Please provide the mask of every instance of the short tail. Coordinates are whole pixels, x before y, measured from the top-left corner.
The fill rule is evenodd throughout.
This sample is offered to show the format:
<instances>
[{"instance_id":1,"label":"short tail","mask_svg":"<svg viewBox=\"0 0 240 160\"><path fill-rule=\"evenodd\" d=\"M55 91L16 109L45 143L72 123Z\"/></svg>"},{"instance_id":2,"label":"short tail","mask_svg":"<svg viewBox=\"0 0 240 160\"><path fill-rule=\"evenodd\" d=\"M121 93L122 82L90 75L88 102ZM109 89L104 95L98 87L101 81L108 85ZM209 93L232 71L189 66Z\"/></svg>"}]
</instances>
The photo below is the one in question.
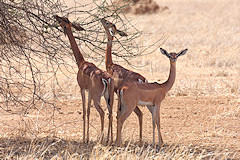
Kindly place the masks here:
<instances>
[{"instance_id":1,"label":"short tail","mask_svg":"<svg viewBox=\"0 0 240 160\"><path fill-rule=\"evenodd\" d=\"M121 112L123 106L122 101L123 103L123 89L119 89L118 91L117 89L118 101L118 111Z\"/></svg>"},{"instance_id":2,"label":"short tail","mask_svg":"<svg viewBox=\"0 0 240 160\"><path fill-rule=\"evenodd\" d=\"M113 105L114 95L114 83L113 79L109 78L107 79L109 80L107 80L103 78L102 77L102 81L104 85L104 90L103 88L102 96L103 94L105 98L108 106L112 106Z\"/></svg>"}]
</instances>

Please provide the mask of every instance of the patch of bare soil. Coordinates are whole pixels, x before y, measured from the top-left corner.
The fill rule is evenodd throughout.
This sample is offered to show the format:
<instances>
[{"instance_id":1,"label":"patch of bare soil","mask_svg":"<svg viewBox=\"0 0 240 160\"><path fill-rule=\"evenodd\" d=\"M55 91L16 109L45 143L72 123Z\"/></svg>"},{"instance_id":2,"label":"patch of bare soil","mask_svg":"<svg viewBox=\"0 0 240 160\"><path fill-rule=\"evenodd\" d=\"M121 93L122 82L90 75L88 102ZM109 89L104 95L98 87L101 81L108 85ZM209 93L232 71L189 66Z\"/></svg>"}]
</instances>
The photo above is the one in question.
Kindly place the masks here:
<instances>
[{"instance_id":1,"label":"patch of bare soil","mask_svg":"<svg viewBox=\"0 0 240 160\"><path fill-rule=\"evenodd\" d=\"M200 146L211 150L218 149L224 149L236 153L240 156L240 110L240 102L238 98L233 96L203 96L199 97L187 96L178 96L176 97L167 97L161 107L161 131L165 145L170 144ZM0 134L1 137L11 137L15 135L24 135L29 131L40 137L44 137L52 135L61 139L68 139L82 141L82 107L81 100L74 100L61 102L57 106L61 108L61 112L55 111L53 115L53 109L39 105L38 111L34 110L29 112L29 114L21 117L15 114L10 114L2 110L0 113L0 125L1 123ZM138 142L139 132L138 120L136 115L132 113L129 118L125 121L123 131L123 140L127 141L131 140L134 144ZM140 108L144 114L143 125L143 139L146 144L152 144L152 121L151 116L146 107L140 107ZM90 118L90 140L96 142L100 133L100 118L98 112L92 106ZM106 135L108 124L106 104L102 99L102 105L105 111L105 135ZM117 100L115 100L114 111L114 139L116 134L116 106Z\"/></svg>"},{"instance_id":2,"label":"patch of bare soil","mask_svg":"<svg viewBox=\"0 0 240 160\"><path fill-rule=\"evenodd\" d=\"M115 3L114 4L118 6L121 6L129 4L129 2L131 2L130 5L125 8L124 8L123 12L126 13L130 13L138 15L143 14L151 14L159 12L167 11L170 9L166 6L159 6L155 1L151 0L137 0L127 1L121 0L117 0L113 2Z\"/></svg>"}]
</instances>

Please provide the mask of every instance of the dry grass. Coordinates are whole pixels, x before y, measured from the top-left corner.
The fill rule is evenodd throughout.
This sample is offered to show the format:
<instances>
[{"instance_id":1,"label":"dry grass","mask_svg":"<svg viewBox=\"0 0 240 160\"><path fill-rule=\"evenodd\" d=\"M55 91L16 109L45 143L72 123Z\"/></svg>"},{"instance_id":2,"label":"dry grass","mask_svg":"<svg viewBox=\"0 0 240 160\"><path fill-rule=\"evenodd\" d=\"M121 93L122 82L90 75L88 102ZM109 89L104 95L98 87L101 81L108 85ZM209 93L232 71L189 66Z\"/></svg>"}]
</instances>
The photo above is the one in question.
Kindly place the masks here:
<instances>
[{"instance_id":1,"label":"dry grass","mask_svg":"<svg viewBox=\"0 0 240 160\"><path fill-rule=\"evenodd\" d=\"M84 144L77 141L71 140L64 140L55 138L31 139L25 139L21 138L9 139L1 139L1 147L3 147L0 158L3 159L231 159L236 158L235 153L227 150L222 150L214 148L208 148L201 146L195 146L191 145L187 146L169 145L165 144L160 150L153 149L149 144L145 144L141 147L136 146L129 143L123 148L118 148L110 146L104 146L96 142L89 142L89 144Z\"/></svg>"},{"instance_id":2,"label":"dry grass","mask_svg":"<svg viewBox=\"0 0 240 160\"><path fill-rule=\"evenodd\" d=\"M0 159L161 159L240 159L239 123L240 119L240 55L240 27L239 13L240 7L237 0L220 0L216 1L184 0L180 1L172 0L163 0L157 3L161 6L168 6L170 11L151 15L127 15L132 19L138 29L144 31L144 35L137 43L147 45L152 43L163 35L167 38L166 42L161 46L170 52L188 48L188 53L184 56L179 58L177 64L177 79L169 95L163 103L161 111L161 124L163 137L166 144L161 150L156 152L150 145L152 140L151 117L146 108L141 109L144 113L144 147L137 147L138 135L138 124L135 115L131 115L125 124L123 134L125 145L122 149L111 146L105 146L98 144L99 127L99 117L96 111L92 108L90 137L92 141L88 144L82 144L82 128L81 105L79 88L76 82L76 74L67 72L68 68L57 73L58 81L58 87L55 79L44 85L46 92L45 96L52 102L56 96L56 102L62 113L58 112L48 105L38 104L37 109L29 111L29 114L24 117L18 114L9 114L3 111L0 112ZM119 62L121 64L140 73L152 81L164 82L167 78L169 73L169 61L157 50L153 54L132 59L133 64L145 67L139 68L132 68L125 63ZM12 110L16 113L22 112L15 105ZM116 130L116 119L113 126ZM101 69L105 67L100 64ZM115 62L117 57L113 57ZM67 76L63 75L66 71Z\"/></svg>"}]
</instances>

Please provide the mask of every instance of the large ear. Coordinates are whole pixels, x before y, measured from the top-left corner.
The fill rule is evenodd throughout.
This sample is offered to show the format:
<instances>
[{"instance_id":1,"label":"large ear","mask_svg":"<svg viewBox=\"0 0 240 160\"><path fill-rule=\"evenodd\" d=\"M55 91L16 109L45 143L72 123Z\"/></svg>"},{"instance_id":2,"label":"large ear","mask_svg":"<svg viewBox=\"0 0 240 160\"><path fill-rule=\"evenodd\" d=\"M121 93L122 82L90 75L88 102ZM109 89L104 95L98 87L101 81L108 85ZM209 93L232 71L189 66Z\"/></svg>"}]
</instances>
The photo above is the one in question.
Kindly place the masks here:
<instances>
[{"instance_id":1,"label":"large ear","mask_svg":"<svg viewBox=\"0 0 240 160\"><path fill-rule=\"evenodd\" d=\"M79 24L73 23L72 22L72 27L79 31L82 31L86 29L82 28Z\"/></svg>"},{"instance_id":2,"label":"large ear","mask_svg":"<svg viewBox=\"0 0 240 160\"><path fill-rule=\"evenodd\" d=\"M165 50L166 49L160 48L160 50L162 54L167 56L168 57L169 57L169 53Z\"/></svg>"},{"instance_id":3,"label":"large ear","mask_svg":"<svg viewBox=\"0 0 240 160\"><path fill-rule=\"evenodd\" d=\"M58 15L53 15L53 18L57 19L60 18Z\"/></svg>"},{"instance_id":4,"label":"large ear","mask_svg":"<svg viewBox=\"0 0 240 160\"><path fill-rule=\"evenodd\" d=\"M128 36L125 32L118 30L117 29L117 33L121 36Z\"/></svg>"},{"instance_id":5,"label":"large ear","mask_svg":"<svg viewBox=\"0 0 240 160\"><path fill-rule=\"evenodd\" d=\"M185 53L189 50L187 49L181 51L177 54L177 58L179 56L185 55L183 54L187 54Z\"/></svg>"}]
</instances>

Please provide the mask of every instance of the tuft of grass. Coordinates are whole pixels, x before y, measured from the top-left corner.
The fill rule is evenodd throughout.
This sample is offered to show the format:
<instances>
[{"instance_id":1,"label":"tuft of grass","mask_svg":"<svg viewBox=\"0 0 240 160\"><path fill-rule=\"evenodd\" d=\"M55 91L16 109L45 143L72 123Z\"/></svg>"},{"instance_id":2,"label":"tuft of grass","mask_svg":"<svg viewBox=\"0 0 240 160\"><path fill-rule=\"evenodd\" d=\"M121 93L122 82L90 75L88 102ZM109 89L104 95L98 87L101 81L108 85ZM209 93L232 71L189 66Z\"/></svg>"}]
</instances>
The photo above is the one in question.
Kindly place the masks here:
<instances>
[{"instance_id":1,"label":"tuft of grass","mask_svg":"<svg viewBox=\"0 0 240 160\"><path fill-rule=\"evenodd\" d=\"M72 140L68 140L56 138L43 138L35 139L16 137L11 137L13 138L0 139L1 151L0 158L3 159L233 159L238 157L237 153L232 152L228 150L221 150L216 148L212 148L201 146L195 146L191 145L187 146L183 146L174 144L166 144L159 150L153 148L148 144L146 143L141 147L135 145L131 145L130 142L126 143L127 145L122 148L113 146L105 146L100 144L96 141L92 141L87 144L80 142Z\"/></svg>"}]
</instances>

